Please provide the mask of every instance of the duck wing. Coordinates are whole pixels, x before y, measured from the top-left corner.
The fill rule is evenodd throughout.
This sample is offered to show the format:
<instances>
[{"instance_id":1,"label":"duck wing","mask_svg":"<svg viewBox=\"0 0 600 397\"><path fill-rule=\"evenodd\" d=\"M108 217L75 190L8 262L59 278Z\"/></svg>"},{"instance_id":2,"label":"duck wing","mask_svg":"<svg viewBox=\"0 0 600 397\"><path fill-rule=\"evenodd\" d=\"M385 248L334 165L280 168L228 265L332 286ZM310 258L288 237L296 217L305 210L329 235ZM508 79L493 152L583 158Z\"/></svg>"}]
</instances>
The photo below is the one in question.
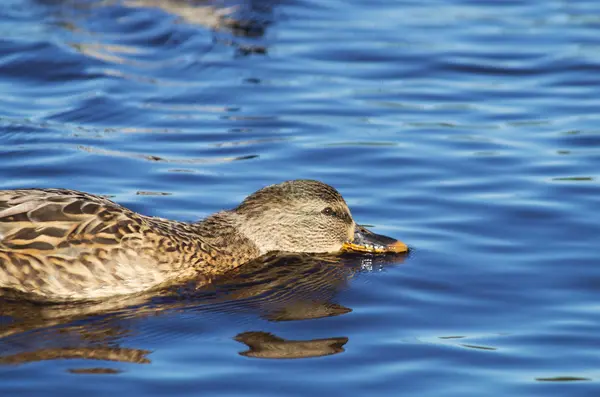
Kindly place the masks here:
<instances>
[{"instance_id":1,"label":"duck wing","mask_svg":"<svg viewBox=\"0 0 600 397\"><path fill-rule=\"evenodd\" d=\"M114 226L131 217L132 212L120 206L105 198L71 190L53 189L24 189L16 190L0 191L0 249L48 251L58 253L67 249L81 240L103 242L109 243L103 239L115 239L117 230Z\"/></svg>"},{"instance_id":2,"label":"duck wing","mask_svg":"<svg viewBox=\"0 0 600 397\"><path fill-rule=\"evenodd\" d=\"M0 191L0 287L38 296L45 300L93 299L116 294L136 292L157 284L162 278L159 269L154 269L149 257L142 254L151 249L151 227L145 217L135 213L105 198L77 191L58 189L25 189Z\"/></svg>"}]
</instances>

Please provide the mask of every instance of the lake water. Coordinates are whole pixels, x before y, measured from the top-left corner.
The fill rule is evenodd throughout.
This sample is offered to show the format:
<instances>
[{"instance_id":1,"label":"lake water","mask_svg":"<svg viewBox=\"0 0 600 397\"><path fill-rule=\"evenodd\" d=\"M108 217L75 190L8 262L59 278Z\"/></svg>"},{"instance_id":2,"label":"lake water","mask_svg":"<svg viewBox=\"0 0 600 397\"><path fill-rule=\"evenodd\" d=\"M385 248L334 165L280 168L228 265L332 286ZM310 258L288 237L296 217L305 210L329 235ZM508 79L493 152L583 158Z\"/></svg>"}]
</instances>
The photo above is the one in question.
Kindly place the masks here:
<instances>
[{"instance_id":1,"label":"lake water","mask_svg":"<svg viewBox=\"0 0 600 397\"><path fill-rule=\"evenodd\" d=\"M414 249L407 258L267 258L208 288L144 300L123 300L95 306L47 307L0 301L0 394L32 396L195 396L199 395L374 396L408 395L431 396L596 396L600 391L600 214L600 3L593 1L314 1L308 0L199 2L179 0L6 0L0 8L0 188L63 187L101 194L144 214L191 221L236 204L258 188L287 179L315 178L333 185L344 195L358 222L373 225L375 231L402 239Z\"/></svg>"}]
</instances>

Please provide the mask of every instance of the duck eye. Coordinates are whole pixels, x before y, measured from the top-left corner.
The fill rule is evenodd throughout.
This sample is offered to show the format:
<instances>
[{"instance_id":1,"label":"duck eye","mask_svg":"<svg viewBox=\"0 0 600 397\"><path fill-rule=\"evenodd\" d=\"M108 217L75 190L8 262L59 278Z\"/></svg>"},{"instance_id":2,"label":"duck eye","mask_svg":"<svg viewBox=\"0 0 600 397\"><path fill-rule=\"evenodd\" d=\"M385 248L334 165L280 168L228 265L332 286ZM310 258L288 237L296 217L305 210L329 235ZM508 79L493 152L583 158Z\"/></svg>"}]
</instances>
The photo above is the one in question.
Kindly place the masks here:
<instances>
[{"instance_id":1,"label":"duck eye","mask_svg":"<svg viewBox=\"0 0 600 397\"><path fill-rule=\"evenodd\" d=\"M322 212L324 215L331 216L337 216L336 212L330 207L326 207Z\"/></svg>"}]
</instances>

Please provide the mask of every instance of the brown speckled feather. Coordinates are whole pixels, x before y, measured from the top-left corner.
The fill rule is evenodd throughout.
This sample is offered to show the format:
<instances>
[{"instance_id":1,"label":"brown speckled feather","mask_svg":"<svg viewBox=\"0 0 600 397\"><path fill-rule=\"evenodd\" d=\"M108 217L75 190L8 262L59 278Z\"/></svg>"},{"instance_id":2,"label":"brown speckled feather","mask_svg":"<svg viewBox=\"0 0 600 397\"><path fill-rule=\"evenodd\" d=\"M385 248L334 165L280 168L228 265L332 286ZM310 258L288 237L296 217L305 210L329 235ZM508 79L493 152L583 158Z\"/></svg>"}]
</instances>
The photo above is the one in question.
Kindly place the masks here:
<instances>
[{"instance_id":1,"label":"brown speckled feather","mask_svg":"<svg viewBox=\"0 0 600 397\"><path fill-rule=\"evenodd\" d=\"M193 279L206 282L268 252L279 251L314 253L338 252L353 239L358 229L343 198L334 188L318 181L296 180L266 187L250 195L235 209L219 212L197 223L185 223L141 215L102 197L72 190L56 189L29 189L0 191L0 295L14 296L43 301L93 300L150 290Z\"/></svg>"},{"instance_id":2,"label":"brown speckled feather","mask_svg":"<svg viewBox=\"0 0 600 397\"><path fill-rule=\"evenodd\" d=\"M205 239L200 238L198 231L205 228L200 224L189 224L139 215L105 198L71 190L53 189L25 189L0 192L0 287L49 300L58 301L78 299L95 299L116 295L133 293L199 275L212 276L239 264L248 258L237 258L237 252L216 249L209 236ZM207 221L219 224L219 216L214 216Z\"/></svg>"}]
</instances>

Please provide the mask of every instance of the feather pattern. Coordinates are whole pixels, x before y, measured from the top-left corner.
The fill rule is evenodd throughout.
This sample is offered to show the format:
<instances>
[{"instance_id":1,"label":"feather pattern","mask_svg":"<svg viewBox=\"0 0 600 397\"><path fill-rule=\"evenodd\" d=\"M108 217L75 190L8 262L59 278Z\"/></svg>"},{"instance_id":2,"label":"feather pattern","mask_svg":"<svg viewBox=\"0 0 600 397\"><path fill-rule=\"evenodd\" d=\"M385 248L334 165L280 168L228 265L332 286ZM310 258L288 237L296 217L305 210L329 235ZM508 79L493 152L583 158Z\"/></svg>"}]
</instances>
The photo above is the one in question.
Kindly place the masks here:
<instances>
[{"instance_id":1,"label":"feather pattern","mask_svg":"<svg viewBox=\"0 0 600 397\"><path fill-rule=\"evenodd\" d=\"M203 274L208 277L246 260L247 253L238 259L234 252L221 252L210 243L210 237L205 241L197 234L202 224L190 224L140 215L121 206L106 198L71 190L57 189L25 189L0 192L0 287L47 300L60 301L79 299L97 299L115 295L135 293L169 283ZM214 259L219 256L231 266L216 266Z\"/></svg>"},{"instance_id":2,"label":"feather pattern","mask_svg":"<svg viewBox=\"0 0 600 397\"><path fill-rule=\"evenodd\" d=\"M358 230L362 240L373 239L387 243L396 241L384 236L379 236L357 227L343 198L334 188L318 181L296 180L265 187L249 196L235 209L218 212L197 223L186 223L138 214L104 197L67 189L27 189L0 191L0 295L24 297L31 300L52 301L97 300L114 296L143 292L190 280L206 282L268 252L326 253L339 252L344 246L358 247L363 252L380 252L351 243Z\"/></svg>"}]
</instances>

